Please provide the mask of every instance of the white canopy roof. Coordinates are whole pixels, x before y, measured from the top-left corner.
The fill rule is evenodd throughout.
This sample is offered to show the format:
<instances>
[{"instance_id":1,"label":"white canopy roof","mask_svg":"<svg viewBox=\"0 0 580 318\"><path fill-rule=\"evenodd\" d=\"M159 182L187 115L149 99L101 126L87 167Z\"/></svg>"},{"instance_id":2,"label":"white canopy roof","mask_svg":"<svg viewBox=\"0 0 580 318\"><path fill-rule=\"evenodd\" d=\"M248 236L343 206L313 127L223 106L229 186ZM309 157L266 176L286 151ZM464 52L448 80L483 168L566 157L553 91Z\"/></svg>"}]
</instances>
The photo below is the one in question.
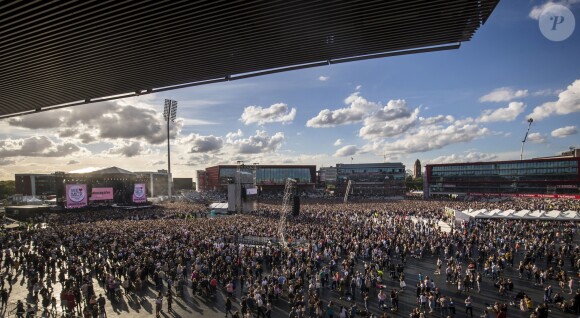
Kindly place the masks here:
<instances>
[{"instance_id":1,"label":"white canopy roof","mask_svg":"<svg viewBox=\"0 0 580 318\"><path fill-rule=\"evenodd\" d=\"M227 203L226 203L214 203L210 204L210 210L226 209L227 211L228 205Z\"/></svg>"},{"instance_id":2,"label":"white canopy roof","mask_svg":"<svg viewBox=\"0 0 580 318\"><path fill-rule=\"evenodd\" d=\"M499 209L495 209L491 211L484 209L474 211L470 209L471 210L455 211L455 216L456 220L467 220L470 218L480 219L495 218L499 218L541 220L557 220L580 221L580 213L576 211L570 211L562 212L558 210L552 210L548 212L541 210L535 210L532 212L529 210L523 210L519 211L511 210L502 211Z\"/></svg>"}]
</instances>

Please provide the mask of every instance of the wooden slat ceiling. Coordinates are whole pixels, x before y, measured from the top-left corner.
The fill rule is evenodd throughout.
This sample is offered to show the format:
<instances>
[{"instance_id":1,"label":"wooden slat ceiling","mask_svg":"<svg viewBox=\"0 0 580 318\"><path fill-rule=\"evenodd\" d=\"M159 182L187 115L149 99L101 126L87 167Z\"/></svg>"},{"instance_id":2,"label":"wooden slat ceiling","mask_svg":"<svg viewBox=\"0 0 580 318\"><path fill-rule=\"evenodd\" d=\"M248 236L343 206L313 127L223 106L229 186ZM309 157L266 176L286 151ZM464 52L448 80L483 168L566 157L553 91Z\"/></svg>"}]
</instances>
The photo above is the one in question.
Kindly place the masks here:
<instances>
[{"instance_id":1,"label":"wooden slat ceiling","mask_svg":"<svg viewBox=\"0 0 580 318\"><path fill-rule=\"evenodd\" d=\"M474 33L488 18L499 0L374 0L348 1L309 0L255 1L113 0L43 1L0 1L0 118L74 105L171 89L237 79L277 72L363 59L458 48L461 42L470 40Z\"/></svg>"}]
</instances>

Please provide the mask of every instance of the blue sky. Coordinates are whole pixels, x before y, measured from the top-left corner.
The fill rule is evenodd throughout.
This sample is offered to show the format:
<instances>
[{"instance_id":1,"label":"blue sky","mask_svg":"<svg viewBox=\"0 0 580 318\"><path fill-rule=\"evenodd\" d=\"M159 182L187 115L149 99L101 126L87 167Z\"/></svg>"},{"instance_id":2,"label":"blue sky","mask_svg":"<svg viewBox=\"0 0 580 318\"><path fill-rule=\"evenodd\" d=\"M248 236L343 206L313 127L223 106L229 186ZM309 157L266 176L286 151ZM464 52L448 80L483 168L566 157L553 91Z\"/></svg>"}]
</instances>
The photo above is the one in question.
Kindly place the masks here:
<instances>
[{"instance_id":1,"label":"blue sky","mask_svg":"<svg viewBox=\"0 0 580 318\"><path fill-rule=\"evenodd\" d=\"M132 171L147 171L167 168L162 116L163 100L171 97L179 102L177 123L172 128L172 170L175 177L195 177L195 170L218 164L234 164L238 159L249 163L272 164L289 163L325 166L353 162L401 161L411 168L415 158L427 163L518 159L522 139L530 116L535 118L525 150L525 157L549 156L566 150L571 146L580 147L580 31L576 29L568 39L558 42L548 40L540 31L536 13L547 7L545 1L502 1L485 24L480 28L471 41L463 43L459 50L402 56L333 65L147 95L111 102L100 108L90 105L0 121L0 180L13 179L15 173L70 171L88 167L118 166ZM580 19L580 0L557 1L571 9L576 19Z\"/></svg>"}]
</instances>

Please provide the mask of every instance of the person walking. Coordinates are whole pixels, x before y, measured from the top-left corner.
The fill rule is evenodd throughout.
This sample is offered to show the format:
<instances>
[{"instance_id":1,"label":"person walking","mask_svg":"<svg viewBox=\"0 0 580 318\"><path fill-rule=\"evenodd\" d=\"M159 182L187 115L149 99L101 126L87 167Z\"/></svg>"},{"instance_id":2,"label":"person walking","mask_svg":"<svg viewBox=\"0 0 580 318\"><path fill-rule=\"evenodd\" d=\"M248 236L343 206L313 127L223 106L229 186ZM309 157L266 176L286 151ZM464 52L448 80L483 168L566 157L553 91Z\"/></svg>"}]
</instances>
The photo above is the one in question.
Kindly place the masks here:
<instances>
[{"instance_id":1,"label":"person walking","mask_svg":"<svg viewBox=\"0 0 580 318\"><path fill-rule=\"evenodd\" d=\"M167 308L168 312L172 312L173 295L172 294L171 289L168 289L167 296L166 294L167 302Z\"/></svg>"},{"instance_id":2,"label":"person walking","mask_svg":"<svg viewBox=\"0 0 580 318\"><path fill-rule=\"evenodd\" d=\"M157 298L155 299L156 311L156 317L160 317L160 314L162 310L162 307L163 297L161 292L159 292Z\"/></svg>"},{"instance_id":3,"label":"person walking","mask_svg":"<svg viewBox=\"0 0 580 318\"><path fill-rule=\"evenodd\" d=\"M467 315L468 311L470 313L470 317L473 317L473 307L472 300L470 296L468 296L465 300L465 304L466 308L465 312Z\"/></svg>"},{"instance_id":4,"label":"person walking","mask_svg":"<svg viewBox=\"0 0 580 318\"><path fill-rule=\"evenodd\" d=\"M24 303L20 300L17 301L16 312L16 317L19 318L24 318L24 314L26 313L26 308L25 310Z\"/></svg>"},{"instance_id":5,"label":"person walking","mask_svg":"<svg viewBox=\"0 0 580 318\"><path fill-rule=\"evenodd\" d=\"M7 308L7 304L9 296L9 295L8 291L4 288L3 288L0 293L1 302L1 306L0 308Z\"/></svg>"},{"instance_id":6,"label":"person walking","mask_svg":"<svg viewBox=\"0 0 580 318\"><path fill-rule=\"evenodd\" d=\"M226 300L225 306L226 308L225 317L228 317L228 312L233 318L232 307L232 303L230 297L227 297Z\"/></svg>"},{"instance_id":7,"label":"person walking","mask_svg":"<svg viewBox=\"0 0 580 318\"><path fill-rule=\"evenodd\" d=\"M334 314L333 303L334 302L330 301L327 306L326 311L327 316L330 318L334 318Z\"/></svg>"}]
</instances>

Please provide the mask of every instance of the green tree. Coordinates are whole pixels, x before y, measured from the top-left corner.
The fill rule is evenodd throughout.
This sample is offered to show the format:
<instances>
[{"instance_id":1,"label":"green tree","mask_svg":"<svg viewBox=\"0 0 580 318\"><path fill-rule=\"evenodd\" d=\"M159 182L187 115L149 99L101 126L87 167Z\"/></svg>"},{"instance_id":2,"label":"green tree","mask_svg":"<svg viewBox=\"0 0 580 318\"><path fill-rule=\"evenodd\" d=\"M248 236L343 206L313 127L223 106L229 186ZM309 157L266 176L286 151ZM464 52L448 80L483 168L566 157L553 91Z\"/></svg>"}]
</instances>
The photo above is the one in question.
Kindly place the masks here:
<instances>
[{"instance_id":1,"label":"green tree","mask_svg":"<svg viewBox=\"0 0 580 318\"><path fill-rule=\"evenodd\" d=\"M5 181L0 181L0 200L6 199L10 196L15 194L15 181L13 180L9 180Z\"/></svg>"},{"instance_id":2,"label":"green tree","mask_svg":"<svg viewBox=\"0 0 580 318\"><path fill-rule=\"evenodd\" d=\"M405 179L405 183L407 190L408 191L423 190L423 179L421 178L413 179L413 177L411 176L407 176Z\"/></svg>"}]
</instances>

